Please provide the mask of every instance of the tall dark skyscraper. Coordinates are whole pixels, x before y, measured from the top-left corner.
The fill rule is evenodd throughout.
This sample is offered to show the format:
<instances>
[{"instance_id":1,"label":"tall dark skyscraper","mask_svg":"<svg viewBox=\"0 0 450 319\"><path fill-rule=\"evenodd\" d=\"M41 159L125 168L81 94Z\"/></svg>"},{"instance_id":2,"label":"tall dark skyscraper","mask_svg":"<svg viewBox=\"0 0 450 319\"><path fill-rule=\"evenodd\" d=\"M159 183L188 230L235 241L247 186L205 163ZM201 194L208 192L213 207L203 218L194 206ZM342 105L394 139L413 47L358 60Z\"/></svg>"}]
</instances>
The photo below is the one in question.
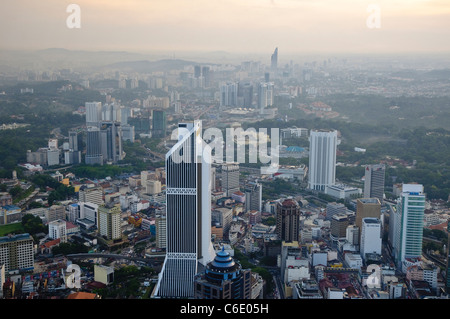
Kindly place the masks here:
<instances>
[{"instance_id":1,"label":"tall dark skyscraper","mask_svg":"<svg viewBox=\"0 0 450 319\"><path fill-rule=\"evenodd\" d=\"M376 165L367 165L365 169L364 195L365 198L378 198L381 204L383 201L384 190L385 178L385 164L378 164Z\"/></svg>"},{"instance_id":2,"label":"tall dark skyscraper","mask_svg":"<svg viewBox=\"0 0 450 319\"><path fill-rule=\"evenodd\" d=\"M205 266L214 258L215 254L211 241L211 161L210 154L203 150L201 135L201 121L196 121L192 123L179 123L179 140L166 155L165 163L166 171L166 222L167 240L166 257L159 277L154 296L158 298L194 298L194 283L195 277L198 273L198 264Z\"/></svg>"},{"instance_id":3,"label":"tall dark skyscraper","mask_svg":"<svg viewBox=\"0 0 450 319\"><path fill-rule=\"evenodd\" d=\"M271 70L272 72L276 72L278 67L278 49L277 47L271 57Z\"/></svg>"},{"instance_id":4,"label":"tall dark skyscraper","mask_svg":"<svg viewBox=\"0 0 450 319\"><path fill-rule=\"evenodd\" d=\"M300 208L299 203L292 199L287 199L280 203L277 204L276 221L276 231L278 236L280 240L288 242L299 241Z\"/></svg>"},{"instance_id":5,"label":"tall dark skyscraper","mask_svg":"<svg viewBox=\"0 0 450 319\"><path fill-rule=\"evenodd\" d=\"M107 121L109 122L102 122L100 131L103 160L113 163L117 163L119 161L123 158L122 143L122 134L120 122Z\"/></svg>"},{"instance_id":6,"label":"tall dark skyscraper","mask_svg":"<svg viewBox=\"0 0 450 319\"><path fill-rule=\"evenodd\" d=\"M165 137L166 131L166 115L165 111L161 110L153 110L152 129L152 137L162 138Z\"/></svg>"},{"instance_id":7,"label":"tall dark skyscraper","mask_svg":"<svg viewBox=\"0 0 450 319\"><path fill-rule=\"evenodd\" d=\"M101 142L100 129L95 127L91 127L87 129L86 138L86 147L87 145L86 152L85 163L89 165L93 165L97 164L102 165L103 163L103 159Z\"/></svg>"}]
</instances>

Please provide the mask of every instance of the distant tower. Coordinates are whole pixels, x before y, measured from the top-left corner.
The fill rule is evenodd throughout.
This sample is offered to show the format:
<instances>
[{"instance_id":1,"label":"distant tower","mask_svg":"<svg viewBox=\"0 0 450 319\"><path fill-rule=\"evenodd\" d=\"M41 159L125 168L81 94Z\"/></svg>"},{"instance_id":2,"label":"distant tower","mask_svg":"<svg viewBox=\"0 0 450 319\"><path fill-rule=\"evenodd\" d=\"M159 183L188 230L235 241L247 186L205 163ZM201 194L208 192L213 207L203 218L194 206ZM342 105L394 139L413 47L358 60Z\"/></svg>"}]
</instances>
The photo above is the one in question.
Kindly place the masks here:
<instances>
[{"instance_id":1,"label":"distant tower","mask_svg":"<svg viewBox=\"0 0 450 319\"><path fill-rule=\"evenodd\" d=\"M336 165L336 154L338 142L336 130L311 130L310 136L309 163L309 189L325 192L327 186L335 185Z\"/></svg>"},{"instance_id":2,"label":"distant tower","mask_svg":"<svg viewBox=\"0 0 450 319\"><path fill-rule=\"evenodd\" d=\"M164 110L153 110L152 127L152 137L160 138L164 138L166 133L166 114Z\"/></svg>"},{"instance_id":3,"label":"distant tower","mask_svg":"<svg viewBox=\"0 0 450 319\"><path fill-rule=\"evenodd\" d=\"M378 198L381 204L383 201L384 190L385 178L385 164L378 164L376 165L367 165L365 168L364 196L366 198Z\"/></svg>"},{"instance_id":4,"label":"distant tower","mask_svg":"<svg viewBox=\"0 0 450 319\"><path fill-rule=\"evenodd\" d=\"M180 123L178 127L179 136L178 141L166 155L165 161L166 173L166 220L167 242L166 256L155 290L155 297L162 298L193 298L195 289L194 281L198 271L198 263L206 266L214 257L214 251L211 241L211 188L210 181L211 159L207 151L203 149L202 140L200 136L201 130L201 121L196 121L192 123Z\"/></svg>"},{"instance_id":5,"label":"distant tower","mask_svg":"<svg viewBox=\"0 0 450 319\"><path fill-rule=\"evenodd\" d=\"M286 242L290 242L299 241L300 213L300 208L299 203L292 199L286 199L281 203L277 203L276 224L276 231L279 239Z\"/></svg>"},{"instance_id":6,"label":"distant tower","mask_svg":"<svg viewBox=\"0 0 450 319\"><path fill-rule=\"evenodd\" d=\"M271 57L271 70L272 72L276 72L278 67L278 49L277 47Z\"/></svg>"}]
</instances>

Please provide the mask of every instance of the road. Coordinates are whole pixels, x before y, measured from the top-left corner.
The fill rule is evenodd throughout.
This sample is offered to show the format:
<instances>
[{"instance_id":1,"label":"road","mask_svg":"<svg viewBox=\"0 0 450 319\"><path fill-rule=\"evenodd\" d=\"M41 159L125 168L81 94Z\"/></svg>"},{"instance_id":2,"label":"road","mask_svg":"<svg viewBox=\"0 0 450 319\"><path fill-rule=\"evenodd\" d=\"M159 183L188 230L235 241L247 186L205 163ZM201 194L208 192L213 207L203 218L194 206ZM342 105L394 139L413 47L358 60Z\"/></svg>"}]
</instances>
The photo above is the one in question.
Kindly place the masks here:
<instances>
[{"instance_id":1,"label":"road","mask_svg":"<svg viewBox=\"0 0 450 319\"><path fill-rule=\"evenodd\" d=\"M149 256L145 258L136 257L132 257L124 255L116 254L92 253L81 253L79 254L73 254L67 255L67 258L72 259L82 259L103 258L124 259L134 261L146 263L152 265L154 260L152 259L155 258L160 258L166 256L164 255L157 255Z\"/></svg>"}]
</instances>

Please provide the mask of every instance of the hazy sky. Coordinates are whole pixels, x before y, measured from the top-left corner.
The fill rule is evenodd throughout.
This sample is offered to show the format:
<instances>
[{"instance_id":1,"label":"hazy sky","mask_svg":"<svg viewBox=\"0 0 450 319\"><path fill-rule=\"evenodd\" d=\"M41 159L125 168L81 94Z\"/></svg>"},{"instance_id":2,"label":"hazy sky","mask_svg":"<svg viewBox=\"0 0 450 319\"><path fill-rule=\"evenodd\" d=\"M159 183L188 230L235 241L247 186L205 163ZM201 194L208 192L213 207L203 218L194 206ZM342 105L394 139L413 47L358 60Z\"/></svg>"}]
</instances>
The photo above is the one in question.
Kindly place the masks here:
<instances>
[{"instance_id":1,"label":"hazy sky","mask_svg":"<svg viewBox=\"0 0 450 319\"><path fill-rule=\"evenodd\" d=\"M255 53L272 52L277 46L281 52L336 53L362 52L367 53L404 52L437 52L450 51L450 0L121 0L2 0L2 8L0 12L0 49L30 49L61 48L80 50L119 50L145 52L158 51L224 51L240 53L249 52ZM81 29L69 29L65 23L69 15L65 10L72 2L81 8ZM366 12L371 3L380 8L380 28L369 28L366 22L373 12Z\"/></svg>"}]
</instances>

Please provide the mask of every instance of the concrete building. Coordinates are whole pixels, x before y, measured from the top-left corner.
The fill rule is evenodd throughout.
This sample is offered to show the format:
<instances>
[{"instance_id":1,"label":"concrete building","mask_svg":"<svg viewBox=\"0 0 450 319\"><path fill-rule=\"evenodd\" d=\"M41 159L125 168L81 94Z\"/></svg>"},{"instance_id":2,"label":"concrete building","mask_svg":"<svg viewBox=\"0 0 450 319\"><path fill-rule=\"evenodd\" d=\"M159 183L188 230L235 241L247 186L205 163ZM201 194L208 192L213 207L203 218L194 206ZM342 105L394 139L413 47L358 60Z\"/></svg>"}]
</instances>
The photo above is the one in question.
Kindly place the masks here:
<instances>
[{"instance_id":1,"label":"concrete building","mask_svg":"<svg viewBox=\"0 0 450 319\"><path fill-rule=\"evenodd\" d=\"M114 282L114 268L102 265L94 265L94 279L96 282L100 282L106 285L108 285Z\"/></svg>"},{"instance_id":2,"label":"concrete building","mask_svg":"<svg viewBox=\"0 0 450 319\"><path fill-rule=\"evenodd\" d=\"M67 231L66 222L63 220L59 219L53 221L48 224L49 228L49 238L52 239L60 239L60 242L63 243L67 242Z\"/></svg>"},{"instance_id":3,"label":"concrete building","mask_svg":"<svg viewBox=\"0 0 450 319\"><path fill-rule=\"evenodd\" d=\"M378 164L376 165L367 165L365 168L364 192L364 198L378 198L381 204L383 201L384 194L385 174L385 164Z\"/></svg>"},{"instance_id":4,"label":"concrete building","mask_svg":"<svg viewBox=\"0 0 450 319\"><path fill-rule=\"evenodd\" d=\"M89 126L98 126L98 124L102 119L102 103L100 102L87 102L85 103L86 115L86 125Z\"/></svg>"},{"instance_id":5,"label":"concrete building","mask_svg":"<svg viewBox=\"0 0 450 319\"><path fill-rule=\"evenodd\" d=\"M338 142L336 130L311 130L309 139L310 143L309 153L309 176L308 185L309 189L318 191L325 192L327 187L335 184L336 168L336 154Z\"/></svg>"},{"instance_id":6,"label":"concrete building","mask_svg":"<svg viewBox=\"0 0 450 319\"><path fill-rule=\"evenodd\" d=\"M312 279L304 279L294 284L293 293L293 299L304 299L308 300L313 299L323 299L319 286L316 280Z\"/></svg>"},{"instance_id":7,"label":"concrete building","mask_svg":"<svg viewBox=\"0 0 450 319\"><path fill-rule=\"evenodd\" d=\"M82 186L79 191L79 202L83 202L96 204L96 205L100 206L104 204L103 195L103 190L101 186L91 187L89 188L85 186Z\"/></svg>"},{"instance_id":8,"label":"concrete building","mask_svg":"<svg viewBox=\"0 0 450 319\"><path fill-rule=\"evenodd\" d=\"M362 220L361 237L361 245L360 252L363 259L366 260L366 255L374 253L374 254L381 255L382 244L381 231L381 223L379 219L375 218L371 218L367 217Z\"/></svg>"},{"instance_id":9,"label":"concrete building","mask_svg":"<svg viewBox=\"0 0 450 319\"><path fill-rule=\"evenodd\" d=\"M363 261L360 255L357 254L347 253L345 255L345 261L347 265L349 268L360 269L363 265Z\"/></svg>"},{"instance_id":10,"label":"concrete building","mask_svg":"<svg viewBox=\"0 0 450 319\"><path fill-rule=\"evenodd\" d=\"M121 221L121 214L120 205L116 205L112 206L100 206L98 209L98 227L100 236L105 236L107 240L116 240L122 238Z\"/></svg>"},{"instance_id":11,"label":"concrete building","mask_svg":"<svg viewBox=\"0 0 450 319\"><path fill-rule=\"evenodd\" d=\"M328 203L326 207L326 220L331 220L332 216L336 214L345 213L347 209L346 209L345 205L340 203L332 202L333 203Z\"/></svg>"},{"instance_id":12,"label":"concrete building","mask_svg":"<svg viewBox=\"0 0 450 319\"><path fill-rule=\"evenodd\" d=\"M58 220L64 220L66 219L65 212L65 207L61 205L52 205L46 212L46 219L47 223Z\"/></svg>"},{"instance_id":13,"label":"concrete building","mask_svg":"<svg viewBox=\"0 0 450 319\"><path fill-rule=\"evenodd\" d=\"M262 184L255 182L253 183L248 183L245 187L245 207L246 211L253 210L262 211Z\"/></svg>"},{"instance_id":14,"label":"concrete building","mask_svg":"<svg viewBox=\"0 0 450 319\"><path fill-rule=\"evenodd\" d=\"M0 265L5 264L5 272L16 270L24 271L27 270L34 270L34 257L33 240L32 236L27 233L23 234L5 236L0 238Z\"/></svg>"},{"instance_id":15,"label":"concrete building","mask_svg":"<svg viewBox=\"0 0 450 319\"><path fill-rule=\"evenodd\" d=\"M362 220L365 218L376 218L381 220L381 203L378 198L361 198L356 200L356 209L355 224L361 231L362 227Z\"/></svg>"},{"instance_id":16,"label":"concrete building","mask_svg":"<svg viewBox=\"0 0 450 319\"><path fill-rule=\"evenodd\" d=\"M422 254L423 225L424 221L425 199L425 195L423 191L423 185L417 184L403 184L402 191L402 195L397 204L396 210L393 217L395 225L394 244L394 257L399 268L407 259L421 258Z\"/></svg>"},{"instance_id":17,"label":"concrete building","mask_svg":"<svg viewBox=\"0 0 450 319\"><path fill-rule=\"evenodd\" d=\"M24 214L21 208L15 205L12 205L8 204L10 205L5 205L0 207L0 225L5 225L10 224L16 222L20 222Z\"/></svg>"},{"instance_id":18,"label":"concrete building","mask_svg":"<svg viewBox=\"0 0 450 319\"><path fill-rule=\"evenodd\" d=\"M330 237L334 240L336 241L343 238L346 238L346 230L349 224L349 219L347 215L348 214L335 214L331 219L331 228Z\"/></svg>"},{"instance_id":19,"label":"concrete building","mask_svg":"<svg viewBox=\"0 0 450 319\"><path fill-rule=\"evenodd\" d=\"M279 239L283 241L290 242L299 241L300 225L300 207L297 201L291 199L287 199L282 202L277 204L276 221L276 232Z\"/></svg>"},{"instance_id":20,"label":"concrete building","mask_svg":"<svg viewBox=\"0 0 450 319\"><path fill-rule=\"evenodd\" d=\"M240 177L239 164L237 163L230 163L222 165L222 171L221 175L222 183L222 189L226 194L227 197L231 197L232 194L240 190L239 177Z\"/></svg>"}]
</instances>

